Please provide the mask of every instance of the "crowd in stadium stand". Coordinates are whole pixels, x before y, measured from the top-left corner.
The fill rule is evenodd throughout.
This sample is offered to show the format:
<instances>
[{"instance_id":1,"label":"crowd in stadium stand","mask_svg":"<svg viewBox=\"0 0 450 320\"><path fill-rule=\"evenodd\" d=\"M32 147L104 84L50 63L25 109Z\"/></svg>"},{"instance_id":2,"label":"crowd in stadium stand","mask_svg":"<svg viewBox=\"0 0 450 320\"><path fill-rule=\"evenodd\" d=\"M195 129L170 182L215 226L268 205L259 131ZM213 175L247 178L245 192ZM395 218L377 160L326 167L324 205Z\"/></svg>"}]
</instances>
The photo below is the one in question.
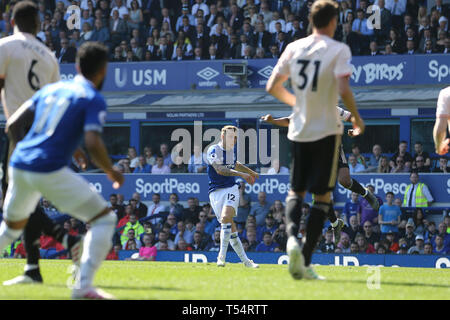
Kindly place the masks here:
<instances>
[{"instance_id":1,"label":"crowd in stadium stand","mask_svg":"<svg viewBox=\"0 0 450 320\"><path fill-rule=\"evenodd\" d=\"M308 14L313 0L121 0L84 0L80 1L58 0L38 0L42 31L37 36L54 52L60 63L74 63L78 46L87 41L101 41L110 48L111 62L224 59L245 59L278 58L288 44L309 34ZM353 55L427 54L440 53L450 53L449 21L450 17L450 8L440 0L434 0L434 5L428 11L426 0L343 0L339 2L338 27L334 38L349 45ZM12 34L10 19L13 6L17 1L1 2L0 37ZM79 6L79 24L75 29L69 28L74 20L73 11L66 10L70 5ZM377 5L380 19L374 20L372 4Z\"/></svg>"}]
</instances>

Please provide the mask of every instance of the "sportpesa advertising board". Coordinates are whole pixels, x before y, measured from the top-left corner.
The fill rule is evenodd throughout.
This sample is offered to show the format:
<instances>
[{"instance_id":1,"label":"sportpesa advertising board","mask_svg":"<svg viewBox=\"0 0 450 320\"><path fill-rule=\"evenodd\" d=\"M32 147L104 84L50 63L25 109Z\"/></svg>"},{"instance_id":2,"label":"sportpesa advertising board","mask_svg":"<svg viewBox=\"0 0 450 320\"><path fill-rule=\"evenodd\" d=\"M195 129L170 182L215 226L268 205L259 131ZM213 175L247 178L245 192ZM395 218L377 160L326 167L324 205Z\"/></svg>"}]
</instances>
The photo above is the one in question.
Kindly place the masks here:
<instances>
[{"instance_id":1,"label":"sportpesa advertising board","mask_svg":"<svg viewBox=\"0 0 450 320\"><path fill-rule=\"evenodd\" d=\"M168 201L170 193L177 193L181 202L185 201L190 197L197 197L201 203L209 201L208 194L208 176L204 174L173 174L163 175L141 174L126 174L123 186L118 190L113 189L111 183L104 174L83 174L93 187L107 199L111 193L122 193L127 200L135 192L139 193L142 201L151 201L154 193L161 194L161 201ZM375 186L375 193L384 200L387 192L392 191L394 195L402 200L407 187L410 183L409 174L356 174L355 178L365 186L369 184ZM257 201L257 194L262 191L267 193L267 201L284 200L290 187L289 180L289 175L261 175L254 185L247 184L245 190L250 196L253 201ZM436 203L450 204L450 174L420 174L420 182L427 184ZM351 192L338 184L333 195L335 203L343 203L350 199ZM311 201L311 196L308 194L307 201Z\"/></svg>"},{"instance_id":2,"label":"sportpesa advertising board","mask_svg":"<svg viewBox=\"0 0 450 320\"><path fill-rule=\"evenodd\" d=\"M104 91L135 91L158 90L190 90L194 88L201 89L231 89L240 88L233 77L223 74L223 62L232 63L246 62L248 66L248 88L264 88L277 61L276 59L253 59L251 60L217 60L211 61L153 62L109 63L108 72L104 87ZM450 54L432 54L430 55L410 55L368 56L353 57L351 62L353 70L351 81L352 86L366 86L371 85L376 86L438 84L445 85L450 82ZM73 64L61 64L61 79L72 79L76 72Z\"/></svg>"}]
</instances>

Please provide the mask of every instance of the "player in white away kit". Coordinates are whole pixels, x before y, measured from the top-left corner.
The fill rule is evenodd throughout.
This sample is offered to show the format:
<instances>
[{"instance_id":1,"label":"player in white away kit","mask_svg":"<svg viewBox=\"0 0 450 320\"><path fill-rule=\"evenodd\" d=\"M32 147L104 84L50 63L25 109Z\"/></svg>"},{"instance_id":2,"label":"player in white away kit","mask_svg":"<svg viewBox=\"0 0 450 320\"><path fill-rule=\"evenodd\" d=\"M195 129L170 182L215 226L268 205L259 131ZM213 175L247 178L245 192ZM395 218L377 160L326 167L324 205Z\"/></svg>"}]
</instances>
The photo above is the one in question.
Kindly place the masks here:
<instances>
[{"instance_id":1,"label":"player in white away kit","mask_svg":"<svg viewBox=\"0 0 450 320\"><path fill-rule=\"evenodd\" d=\"M210 203L218 220L221 225L220 244L220 249L217 260L217 264L220 268L225 266L226 255L228 246L230 244L246 267L255 268L260 267L249 259L246 254L237 233L237 229L233 219L236 215L239 202L239 190L235 178L237 176L242 178L250 184L254 184L255 180L259 175L236 160L236 151L235 149L237 138L238 129L233 126L225 126L221 131L221 142L210 147L207 152L209 187L209 195Z\"/></svg>"},{"instance_id":2,"label":"player in white away kit","mask_svg":"<svg viewBox=\"0 0 450 320\"><path fill-rule=\"evenodd\" d=\"M58 63L53 53L34 36L39 30L40 23L37 5L29 1L21 1L15 5L11 22L14 26L14 35L0 39L0 81L1 95L4 113L7 121L25 101L32 97L34 93L47 84L56 82L60 79ZM81 237L68 235L64 228L52 221L38 205L29 220L24 232L24 245L27 252L27 262L24 275L19 276L11 280L5 281L3 285L9 285L29 283L39 283L43 282L39 267L39 238L42 232L47 235L52 237L69 249L70 254L75 264L79 264L79 260L81 256ZM3 159L3 172L2 185L3 197L5 196L7 187L7 167L10 155L14 149L14 145L7 142ZM30 127L31 123L25 125L25 131Z\"/></svg>"},{"instance_id":3,"label":"player in white away kit","mask_svg":"<svg viewBox=\"0 0 450 320\"><path fill-rule=\"evenodd\" d=\"M449 152L450 137L446 139L447 132L450 132L450 86L441 90L438 98L436 114L436 120L433 132L433 136L435 144L435 149L437 154L444 155Z\"/></svg>"},{"instance_id":4,"label":"player in white away kit","mask_svg":"<svg viewBox=\"0 0 450 320\"><path fill-rule=\"evenodd\" d=\"M358 113L353 95L349 85L349 80L352 70L350 65L351 53L348 45L333 40L337 24L338 5L330 0L318 0L311 6L310 21L312 28L312 35L289 44L281 56L271 75L266 86L268 92L281 101L293 107L293 116L289 124L288 137L292 142L291 188L286 199L286 214L288 241L287 250L289 257L289 271L294 279L325 279L315 273L310 264L313 251L321 234L325 217L331 206L331 193L335 186L338 161L343 125L336 110L339 95L350 112L355 134L361 134L364 130L364 124ZM302 249L297 238L300 223L302 202L307 191L314 195L314 201L306 228L306 241ZM290 78L294 93L290 93L283 85Z\"/></svg>"},{"instance_id":5,"label":"player in white away kit","mask_svg":"<svg viewBox=\"0 0 450 320\"><path fill-rule=\"evenodd\" d=\"M379 210L379 203L376 197L372 194L368 188L364 188L358 181L350 176L348 164L343 147L341 143L338 164L338 182L345 188L351 191L359 194L367 200L374 210ZM336 244L340 241L340 232L344 225L344 221L341 219L337 219L333 207L329 207L331 209L327 212L327 216L330 221L332 230L333 230ZM284 117L275 119L269 114L261 117L261 120L278 126L287 127L294 114L292 114L288 117ZM336 105L336 109L339 115L340 121L350 121L351 113ZM352 137L356 137L352 130L349 130L348 135Z\"/></svg>"}]
</instances>

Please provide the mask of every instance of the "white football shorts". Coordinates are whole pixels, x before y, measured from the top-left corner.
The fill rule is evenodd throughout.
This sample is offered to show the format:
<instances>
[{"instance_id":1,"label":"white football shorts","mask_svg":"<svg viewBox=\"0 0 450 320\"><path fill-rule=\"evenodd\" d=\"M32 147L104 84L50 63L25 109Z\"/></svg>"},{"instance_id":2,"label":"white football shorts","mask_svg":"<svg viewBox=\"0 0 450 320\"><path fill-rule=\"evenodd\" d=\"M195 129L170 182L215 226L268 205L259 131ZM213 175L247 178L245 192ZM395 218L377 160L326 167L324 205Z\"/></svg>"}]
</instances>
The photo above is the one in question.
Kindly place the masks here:
<instances>
[{"instance_id":1,"label":"white football shorts","mask_svg":"<svg viewBox=\"0 0 450 320\"><path fill-rule=\"evenodd\" d=\"M66 213L84 222L89 221L103 211L107 206L106 202L87 181L67 167L51 172L38 173L19 169L12 167L8 167L9 184L3 209L5 219L12 222L20 221L28 218L35 208L42 196L47 199L62 213Z\"/></svg>"},{"instance_id":2,"label":"white football shorts","mask_svg":"<svg viewBox=\"0 0 450 320\"><path fill-rule=\"evenodd\" d=\"M236 217L238 208L240 196L239 191L238 185L233 186L228 188L224 188L218 189L214 191L209 194L210 203L219 222L221 222L222 211L225 206L230 206L234 208Z\"/></svg>"}]
</instances>

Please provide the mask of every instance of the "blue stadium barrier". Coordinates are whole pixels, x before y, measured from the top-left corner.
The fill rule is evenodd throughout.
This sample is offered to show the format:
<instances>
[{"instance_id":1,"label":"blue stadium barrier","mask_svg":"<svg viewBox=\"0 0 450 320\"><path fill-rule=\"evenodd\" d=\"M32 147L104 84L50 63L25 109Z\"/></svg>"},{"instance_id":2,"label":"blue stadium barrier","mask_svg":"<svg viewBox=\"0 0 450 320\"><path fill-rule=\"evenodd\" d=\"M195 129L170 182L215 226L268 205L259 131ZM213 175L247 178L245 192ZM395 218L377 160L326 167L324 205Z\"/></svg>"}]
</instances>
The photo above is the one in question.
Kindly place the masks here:
<instances>
[{"instance_id":1,"label":"blue stadium barrier","mask_svg":"<svg viewBox=\"0 0 450 320\"><path fill-rule=\"evenodd\" d=\"M323 254L317 253L312 255L312 264L340 266L366 266L405 267L438 268L450 268L450 255L402 255L390 254L386 255L376 254ZM194 263L215 263L217 260L217 252L194 251L158 251L156 261L164 261ZM288 258L287 253L272 253L266 252L262 253L254 252L246 252L249 258L260 264L288 264ZM124 260L139 251L129 250L121 250L118 255L120 260ZM226 260L231 263L238 263L240 260L236 253L228 251Z\"/></svg>"},{"instance_id":2,"label":"blue stadium barrier","mask_svg":"<svg viewBox=\"0 0 450 320\"><path fill-rule=\"evenodd\" d=\"M206 174L169 174L163 175L141 174L126 174L123 186L117 190L112 188L112 184L107 178L105 174L82 174L90 183L104 198L109 199L109 195L113 193L120 193L129 198L134 192L140 193L141 201L150 201L153 194L158 192L161 196L161 201L169 201L169 195L173 192L177 193L180 201L185 201L190 197L197 197L200 202L209 202L208 193L208 178ZM371 183L375 188L375 193L384 201L386 192L392 191L396 197L403 199L406 188L410 183L409 174L356 174L357 180L365 186ZM267 201L284 200L290 187L289 175L261 175L254 185L246 185L246 191L250 196L252 201L257 201L257 192L264 191L267 195ZM427 184L436 203L450 208L450 174L420 174L420 181ZM344 203L352 196L350 191L337 184L333 195L335 203ZM311 196L307 195L306 201L311 202Z\"/></svg>"},{"instance_id":3,"label":"blue stadium barrier","mask_svg":"<svg viewBox=\"0 0 450 320\"><path fill-rule=\"evenodd\" d=\"M218 87L222 89L235 89L241 87L232 78L223 73L223 63L248 63L248 88L264 88L277 61L276 59L253 59L251 60L230 60L167 62L143 62L109 63L107 76L104 86L104 91L116 92L125 91L172 90L191 90L193 86L198 89L214 89ZM400 55L378 56L363 56L353 57L351 62L353 71L350 83L354 86L381 86L442 84L443 88L450 80L450 67L448 63L448 55L442 54L435 54L431 55ZM76 74L74 64L60 64L61 79L72 79Z\"/></svg>"}]
</instances>

